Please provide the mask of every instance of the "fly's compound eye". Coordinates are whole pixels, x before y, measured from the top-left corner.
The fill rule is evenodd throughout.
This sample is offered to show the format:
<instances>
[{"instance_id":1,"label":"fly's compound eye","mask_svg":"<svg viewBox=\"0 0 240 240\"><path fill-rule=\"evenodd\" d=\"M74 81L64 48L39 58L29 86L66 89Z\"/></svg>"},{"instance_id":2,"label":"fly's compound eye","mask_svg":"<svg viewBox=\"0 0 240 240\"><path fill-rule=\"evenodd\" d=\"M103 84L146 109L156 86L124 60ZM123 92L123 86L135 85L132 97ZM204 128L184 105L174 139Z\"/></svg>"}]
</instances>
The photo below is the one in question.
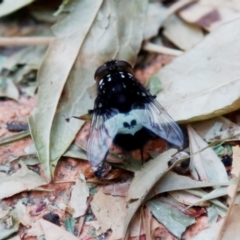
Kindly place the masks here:
<instances>
[{"instance_id":1,"label":"fly's compound eye","mask_svg":"<svg viewBox=\"0 0 240 240\"><path fill-rule=\"evenodd\" d=\"M94 78L97 82L101 79L108 74L110 74L114 72L122 72L120 71L126 72L132 74L133 74L133 70L131 65L128 62L120 60L112 60L108 61L103 65L98 68L95 73Z\"/></svg>"},{"instance_id":2,"label":"fly's compound eye","mask_svg":"<svg viewBox=\"0 0 240 240\"><path fill-rule=\"evenodd\" d=\"M105 64L103 65L96 69L98 70L95 71L94 78L97 82L102 78L102 77L108 73L108 68Z\"/></svg>"},{"instance_id":3,"label":"fly's compound eye","mask_svg":"<svg viewBox=\"0 0 240 240\"><path fill-rule=\"evenodd\" d=\"M119 67L125 68L128 69L132 69L132 67L128 62L120 60L121 61L116 61L116 66Z\"/></svg>"}]
</instances>

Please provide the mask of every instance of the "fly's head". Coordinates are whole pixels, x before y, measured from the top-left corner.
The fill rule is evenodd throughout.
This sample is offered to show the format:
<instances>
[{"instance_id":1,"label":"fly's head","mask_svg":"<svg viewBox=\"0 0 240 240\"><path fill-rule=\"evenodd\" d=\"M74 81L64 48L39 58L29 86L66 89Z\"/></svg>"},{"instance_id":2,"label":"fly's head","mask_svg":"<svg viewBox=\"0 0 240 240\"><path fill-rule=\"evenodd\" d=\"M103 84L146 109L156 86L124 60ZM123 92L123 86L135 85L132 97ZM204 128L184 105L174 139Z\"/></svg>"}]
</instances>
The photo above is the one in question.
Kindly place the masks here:
<instances>
[{"instance_id":1,"label":"fly's head","mask_svg":"<svg viewBox=\"0 0 240 240\"><path fill-rule=\"evenodd\" d=\"M114 73L121 72L125 72L131 74L133 74L133 69L131 65L128 62L120 60L121 61L115 60L110 60L106 62L101 66L97 69L94 75L94 79L98 82L99 82L99 80L110 74L110 75Z\"/></svg>"}]
</instances>

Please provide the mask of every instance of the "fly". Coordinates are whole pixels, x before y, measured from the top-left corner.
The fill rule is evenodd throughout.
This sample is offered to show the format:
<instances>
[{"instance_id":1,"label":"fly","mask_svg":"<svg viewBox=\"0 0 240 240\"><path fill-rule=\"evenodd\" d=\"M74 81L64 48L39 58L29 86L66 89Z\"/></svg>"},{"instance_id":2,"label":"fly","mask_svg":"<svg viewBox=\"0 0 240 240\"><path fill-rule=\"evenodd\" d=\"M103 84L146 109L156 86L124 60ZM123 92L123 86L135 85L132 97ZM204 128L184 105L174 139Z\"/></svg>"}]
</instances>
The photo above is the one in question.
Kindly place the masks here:
<instances>
[{"instance_id":1,"label":"fly","mask_svg":"<svg viewBox=\"0 0 240 240\"><path fill-rule=\"evenodd\" d=\"M143 146L150 140L157 137L164 139L176 146L182 146L183 142L183 134L179 127L164 109L157 101L155 96L151 95L150 92L139 83L134 76L132 67L127 61L110 60L98 68L95 73L94 77L97 83L97 97L96 97L93 110L88 111L92 114L90 133L87 145L87 156L97 177L102 178L110 168L104 161L108 153L110 147L112 143L126 151L131 151L136 149L140 149L142 154Z\"/></svg>"}]
</instances>

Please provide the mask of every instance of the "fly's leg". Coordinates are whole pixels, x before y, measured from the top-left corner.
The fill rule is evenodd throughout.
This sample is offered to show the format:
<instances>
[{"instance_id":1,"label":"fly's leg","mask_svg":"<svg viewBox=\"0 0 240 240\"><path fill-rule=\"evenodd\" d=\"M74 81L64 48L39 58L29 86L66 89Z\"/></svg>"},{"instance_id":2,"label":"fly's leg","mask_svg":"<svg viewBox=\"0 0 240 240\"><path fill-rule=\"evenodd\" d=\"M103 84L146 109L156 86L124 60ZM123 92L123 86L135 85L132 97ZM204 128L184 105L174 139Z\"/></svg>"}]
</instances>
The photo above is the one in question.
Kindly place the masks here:
<instances>
[{"instance_id":1,"label":"fly's leg","mask_svg":"<svg viewBox=\"0 0 240 240\"><path fill-rule=\"evenodd\" d=\"M110 164L106 162L107 155L109 154L109 151L108 151L105 156L101 164L99 164L96 171L94 171L94 175L98 178L100 179L104 179L109 173L112 169L112 168Z\"/></svg>"},{"instance_id":2,"label":"fly's leg","mask_svg":"<svg viewBox=\"0 0 240 240\"><path fill-rule=\"evenodd\" d=\"M143 166L144 162L143 151L143 147L140 148L141 159L141 163Z\"/></svg>"}]
</instances>

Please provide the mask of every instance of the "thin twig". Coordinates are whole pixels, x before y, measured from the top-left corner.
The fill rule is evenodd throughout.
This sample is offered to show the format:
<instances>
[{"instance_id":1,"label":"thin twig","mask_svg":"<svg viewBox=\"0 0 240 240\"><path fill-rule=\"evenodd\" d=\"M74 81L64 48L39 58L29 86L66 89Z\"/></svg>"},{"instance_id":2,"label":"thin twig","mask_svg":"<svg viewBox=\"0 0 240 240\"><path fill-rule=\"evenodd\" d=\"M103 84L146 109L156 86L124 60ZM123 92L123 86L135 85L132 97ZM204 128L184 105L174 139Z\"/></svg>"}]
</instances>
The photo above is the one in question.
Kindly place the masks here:
<instances>
[{"instance_id":1,"label":"thin twig","mask_svg":"<svg viewBox=\"0 0 240 240\"><path fill-rule=\"evenodd\" d=\"M87 207L84 215L79 218L79 220L77 228L78 233L78 237L80 237L82 230L85 220L86 216L86 213L90 205L91 200L92 202L93 196L94 195L91 195L88 200L87 203Z\"/></svg>"},{"instance_id":2,"label":"thin twig","mask_svg":"<svg viewBox=\"0 0 240 240\"><path fill-rule=\"evenodd\" d=\"M197 2L199 0L181 0L179 1L178 1L170 6L166 15L166 19L168 17L182 8L187 5L191 3Z\"/></svg>"},{"instance_id":3,"label":"thin twig","mask_svg":"<svg viewBox=\"0 0 240 240\"><path fill-rule=\"evenodd\" d=\"M50 44L50 42L56 38L52 37L36 37L32 36L34 37L0 37L0 46L6 46L10 47L15 46L22 46L39 45L46 45Z\"/></svg>"},{"instance_id":4,"label":"thin twig","mask_svg":"<svg viewBox=\"0 0 240 240\"><path fill-rule=\"evenodd\" d=\"M160 53L170 55L177 56L181 56L179 55L183 54L183 51L169 48L158 45L148 42L144 44L143 49L147 51Z\"/></svg>"}]
</instances>

